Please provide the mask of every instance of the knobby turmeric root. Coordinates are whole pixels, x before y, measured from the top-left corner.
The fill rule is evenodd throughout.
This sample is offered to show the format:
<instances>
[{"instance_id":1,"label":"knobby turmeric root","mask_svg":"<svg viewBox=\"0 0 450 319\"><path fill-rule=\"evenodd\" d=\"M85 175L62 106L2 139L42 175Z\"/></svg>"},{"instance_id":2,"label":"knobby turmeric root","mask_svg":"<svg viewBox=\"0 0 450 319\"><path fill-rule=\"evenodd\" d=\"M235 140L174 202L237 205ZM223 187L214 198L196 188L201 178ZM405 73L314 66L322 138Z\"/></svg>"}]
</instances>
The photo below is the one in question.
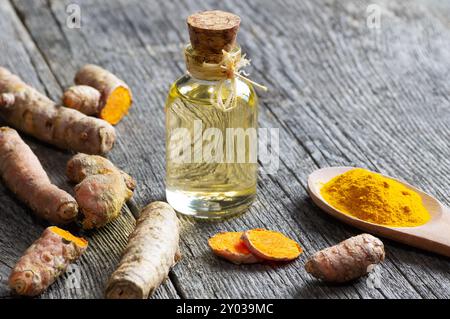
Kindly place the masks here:
<instances>
[{"instance_id":1,"label":"knobby turmeric root","mask_svg":"<svg viewBox=\"0 0 450 319\"><path fill-rule=\"evenodd\" d=\"M6 69L0 67L0 117L10 125L21 131L33 136L38 139L63 149L67 149L90 154L103 154L109 151L113 147L116 136L114 128L110 124L105 121L84 115L76 110L56 105L54 102L30 86L26 84L17 76L12 74Z\"/></svg>"},{"instance_id":2,"label":"knobby turmeric root","mask_svg":"<svg viewBox=\"0 0 450 319\"><path fill-rule=\"evenodd\" d=\"M74 236L68 232L55 226L51 226L46 229L38 240L37 240L27 249L14 268L9 278L9 286L16 294L27 296L37 296L46 290L60 275L64 273L68 265L77 260L86 249L88 244L86 240Z\"/></svg>"},{"instance_id":3,"label":"knobby turmeric root","mask_svg":"<svg viewBox=\"0 0 450 319\"><path fill-rule=\"evenodd\" d=\"M98 66L89 64L91 65L86 65L77 72L74 81L77 85L84 85L92 87L100 92L101 96L95 115L114 125L116 124L127 114L132 103L132 94L130 88L120 79L108 71ZM83 99L76 98L70 101L71 94L66 95L66 105L84 112L89 112L93 107L83 107L77 104L77 101L83 101ZM94 100L95 98L93 93L87 93L91 95L84 100L90 99Z\"/></svg>"},{"instance_id":4,"label":"knobby turmeric root","mask_svg":"<svg viewBox=\"0 0 450 319\"><path fill-rule=\"evenodd\" d=\"M262 229L252 229L254 230L249 230L243 233L242 239L249 250L256 256L262 259L274 261L290 261L298 258L302 251L302 250L298 243L278 232Z\"/></svg>"},{"instance_id":5,"label":"knobby turmeric root","mask_svg":"<svg viewBox=\"0 0 450 319\"><path fill-rule=\"evenodd\" d=\"M78 183L75 188L75 196L84 218L82 222L83 228L88 229L102 227L119 216L124 203L132 197L136 184L133 178L124 172L115 167L109 160L100 156L83 154L80 153L74 156L67 164L67 176L73 183Z\"/></svg>"},{"instance_id":6,"label":"knobby turmeric root","mask_svg":"<svg viewBox=\"0 0 450 319\"><path fill-rule=\"evenodd\" d=\"M47 220L52 223L63 224L68 223L76 219L78 212L78 204L71 195L52 184L38 159L28 145L23 141L15 130L7 127L0 127L0 175L5 184L18 198L29 206L38 216Z\"/></svg>"},{"instance_id":7,"label":"knobby turmeric root","mask_svg":"<svg viewBox=\"0 0 450 319\"><path fill-rule=\"evenodd\" d=\"M101 93L96 89L92 87L84 85L78 85L68 88L64 93L63 98L63 102L64 106L75 109L89 116L94 116L99 114L100 110L100 105Z\"/></svg>"},{"instance_id":8,"label":"knobby turmeric root","mask_svg":"<svg viewBox=\"0 0 450 319\"><path fill-rule=\"evenodd\" d=\"M67 175L70 181L75 183L79 183L87 177L92 175L105 174L114 172L118 172L121 174L130 190L134 190L136 186L136 183L134 179L126 173L118 168L106 158L100 156L83 154L84 153L80 153L72 157L73 158L68 162L67 169Z\"/></svg>"},{"instance_id":9,"label":"knobby turmeric root","mask_svg":"<svg viewBox=\"0 0 450 319\"><path fill-rule=\"evenodd\" d=\"M360 277L368 273L374 265L383 261L385 257L384 246L382 242L377 238L368 234L361 234L350 238L334 246L325 249L318 252L308 260L305 266L306 271L315 277L328 282L338 283L342 283L350 281Z\"/></svg>"},{"instance_id":10,"label":"knobby turmeric root","mask_svg":"<svg viewBox=\"0 0 450 319\"><path fill-rule=\"evenodd\" d=\"M154 202L143 209L137 222L135 230L131 235L121 261L117 269L112 275L108 283L106 291L106 297L110 299L143 299L152 294L167 277L170 269L180 259L179 248L179 236L180 228L179 221L174 210L167 203L161 202Z\"/></svg>"},{"instance_id":11,"label":"knobby turmeric root","mask_svg":"<svg viewBox=\"0 0 450 319\"><path fill-rule=\"evenodd\" d=\"M241 238L244 232L223 232L217 234L209 239L208 243L213 252L217 255L223 258L236 264L245 264L256 263L261 261L261 259L252 254L245 244Z\"/></svg>"}]
</instances>

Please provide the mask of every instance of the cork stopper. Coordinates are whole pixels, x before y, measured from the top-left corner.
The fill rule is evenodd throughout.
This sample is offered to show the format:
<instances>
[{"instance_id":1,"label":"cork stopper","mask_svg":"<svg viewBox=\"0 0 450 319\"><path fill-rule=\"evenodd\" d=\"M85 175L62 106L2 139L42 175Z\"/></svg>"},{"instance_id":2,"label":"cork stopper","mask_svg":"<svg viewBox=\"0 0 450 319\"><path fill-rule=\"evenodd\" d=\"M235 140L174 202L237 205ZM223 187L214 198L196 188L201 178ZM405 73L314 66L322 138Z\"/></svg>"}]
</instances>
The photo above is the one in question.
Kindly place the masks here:
<instances>
[{"instance_id":1,"label":"cork stopper","mask_svg":"<svg viewBox=\"0 0 450 319\"><path fill-rule=\"evenodd\" d=\"M206 60L215 60L215 57L223 55L221 50L230 51L235 47L237 34L240 23L240 17L231 13L217 10L200 12L189 16L187 20L191 45L197 53L204 56Z\"/></svg>"}]
</instances>

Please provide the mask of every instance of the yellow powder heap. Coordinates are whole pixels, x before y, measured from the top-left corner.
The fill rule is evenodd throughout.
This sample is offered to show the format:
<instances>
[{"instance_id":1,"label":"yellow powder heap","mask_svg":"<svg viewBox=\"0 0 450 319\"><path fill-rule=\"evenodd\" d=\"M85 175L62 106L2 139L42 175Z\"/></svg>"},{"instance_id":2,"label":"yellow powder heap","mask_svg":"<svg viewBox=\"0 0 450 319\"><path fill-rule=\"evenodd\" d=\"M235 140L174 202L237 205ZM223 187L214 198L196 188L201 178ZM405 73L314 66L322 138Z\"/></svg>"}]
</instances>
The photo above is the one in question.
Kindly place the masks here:
<instances>
[{"instance_id":1,"label":"yellow powder heap","mask_svg":"<svg viewBox=\"0 0 450 319\"><path fill-rule=\"evenodd\" d=\"M321 190L322 197L332 206L340 211L359 219L377 224L395 227L409 227L418 226L426 223L430 218L430 214L423 205L420 195L406 187L400 183L376 173L363 169L353 169L334 178L324 185Z\"/></svg>"}]
</instances>

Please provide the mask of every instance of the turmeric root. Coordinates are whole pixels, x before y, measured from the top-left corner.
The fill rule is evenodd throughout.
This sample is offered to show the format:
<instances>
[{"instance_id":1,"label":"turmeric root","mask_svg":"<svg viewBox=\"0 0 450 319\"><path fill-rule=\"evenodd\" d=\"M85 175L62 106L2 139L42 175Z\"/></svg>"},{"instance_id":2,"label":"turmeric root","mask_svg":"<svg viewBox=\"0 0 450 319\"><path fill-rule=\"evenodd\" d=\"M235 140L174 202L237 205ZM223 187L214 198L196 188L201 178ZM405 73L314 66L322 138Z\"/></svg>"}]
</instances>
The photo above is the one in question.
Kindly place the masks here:
<instances>
[{"instance_id":1,"label":"turmeric root","mask_svg":"<svg viewBox=\"0 0 450 319\"><path fill-rule=\"evenodd\" d=\"M96 115L102 119L114 125L116 124L127 114L132 103L132 94L130 89L124 82L108 71L96 65L86 65L78 71L74 80L77 85L86 85L94 88L101 93L101 98L97 110ZM75 99L71 101L66 101L67 105L75 108L83 112L83 107L79 106L75 106L77 103ZM88 98L93 100L93 95Z\"/></svg>"},{"instance_id":2,"label":"turmeric root","mask_svg":"<svg viewBox=\"0 0 450 319\"><path fill-rule=\"evenodd\" d=\"M75 109L89 116L94 116L100 113L99 112L101 95L100 92L96 89L92 87L84 85L78 85L71 87L64 92L63 98L63 102L64 106Z\"/></svg>"},{"instance_id":3,"label":"turmeric root","mask_svg":"<svg viewBox=\"0 0 450 319\"><path fill-rule=\"evenodd\" d=\"M18 198L29 206L38 216L47 220L52 223L61 224L68 223L76 219L78 212L78 204L72 196L51 183L48 176L37 158L27 144L23 141L15 130L7 127L0 127L0 175L6 185Z\"/></svg>"},{"instance_id":4,"label":"turmeric root","mask_svg":"<svg viewBox=\"0 0 450 319\"><path fill-rule=\"evenodd\" d=\"M179 221L174 210L167 203L161 202L153 202L142 210L141 215L137 221L136 228L129 238L129 241L117 270L113 273L108 283L106 291L106 297L110 299L141 299L148 298L167 277L170 269L180 259L179 248L179 236L180 228Z\"/></svg>"},{"instance_id":5,"label":"turmeric root","mask_svg":"<svg viewBox=\"0 0 450 319\"><path fill-rule=\"evenodd\" d=\"M371 266L379 263L383 261L385 257L384 246L382 242L377 238L368 234L361 234L350 238L334 246L327 248L316 253L309 259L305 265L306 271L315 277L328 282L338 283L342 283L350 281L360 277L366 274L371 270Z\"/></svg>"},{"instance_id":6,"label":"turmeric root","mask_svg":"<svg viewBox=\"0 0 450 319\"><path fill-rule=\"evenodd\" d=\"M262 229L252 229L254 230L249 230L243 233L242 239L249 250L256 256L262 259L276 261L290 261L296 259L302 252L302 250L298 243L278 232Z\"/></svg>"},{"instance_id":7,"label":"turmeric root","mask_svg":"<svg viewBox=\"0 0 450 319\"><path fill-rule=\"evenodd\" d=\"M27 249L14 268L9 278L9 286L16 294L27 296L37 296L46 290L60 275L64 273L68 265L77 260L86 249L88 244L86 240L74 236L68 232L55 226L51 226L46 229L38 240L37 240Z\"/></svg>"},{"instance_id":8,"label":"turmeric root","mask_svg":"<svg viewBox=\"0 0 450 319\"><path fill-rule=\"evenodd\" d=\"M56 105L54 102L30 86L26 84L17 76L12 74L6 69L0 67L0 117L6 122L17 129L35 137L35 138L63 149L67 149L90 154L103 154L109 151L113 147L116 136L114 128L110 124L105 121L84 115L76 110Z\"/></svg>"},{"instance_id":9,"label":"turmeric root","mask_svg":"<svg viewBox=\"0 0 450 319\"><path fill-rule=\"evenodd\" d=\"M73 157L68 163L67 168L67 175L70 181L75 183L79 183L87 177L91 175L105 174L115 172L117 172L121 174L130 190L134 190L136 186L136 183L133 178L123 171L118 169L115 165L105 158L100 156L83 154L84 153L79 153Z\"/></svg>"},{"instance_id":10,"label":"turmeric root","mask_svg":"<svg viewBox=\"0 0 450 319\"><path fill-rule=\"evenodd\" d=\"M223 258L236 264L245 264L256 263L261 261L261 259L252 254L244 243L241 238L244 232L223 232L217 234L209 239L208 243L213 252L217 255Z\"/></svg>"},{"instance_id":11,"label":"turmeric root","mask_svg":"<svg viewBox=\"0 0 450 319\"><path fill-rule=\"evenodd\" d=\"M101 227L118 217L125 202L130 199L136 186L134 179L130 176L117 168L108 160L100 156L83 154L77 154L67 163L67 176L73 182L78 183L75 188L75 197L79 205L84 218L82 222L83 228L88 229Z\"/></svg>"}]
</instances>

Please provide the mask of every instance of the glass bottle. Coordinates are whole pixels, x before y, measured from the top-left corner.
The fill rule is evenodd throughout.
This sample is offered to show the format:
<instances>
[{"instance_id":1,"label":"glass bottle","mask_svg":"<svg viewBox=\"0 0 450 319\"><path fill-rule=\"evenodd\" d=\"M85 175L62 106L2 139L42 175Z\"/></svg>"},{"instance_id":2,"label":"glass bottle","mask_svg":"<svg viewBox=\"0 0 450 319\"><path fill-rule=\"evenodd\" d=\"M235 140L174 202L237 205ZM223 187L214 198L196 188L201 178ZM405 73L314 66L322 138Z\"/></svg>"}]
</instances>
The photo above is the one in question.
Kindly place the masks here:
<instances>
[{"instance_id":1,"label":"glass bottle","mask_svg":"<svg viewBox=\"0 0 450 319\"><path fill-rule=\"evenodd\" d=\"M246 210L255 199L257 183L257 146L258 106L257 97L251 84L232 73L221 63L225 55L235 57L234 62L241 58L240 49L235 43L236 35L240 20L238 16L219 11L208 11L189 16L188 21L191 43L185 50L188 73L177 80L170 88L166 104L166 192L167 200L178 212L199 218L212 219L223 218L238 214ZM236 65L231 63L231 72Z\"/></svg>"}]
</instances>

